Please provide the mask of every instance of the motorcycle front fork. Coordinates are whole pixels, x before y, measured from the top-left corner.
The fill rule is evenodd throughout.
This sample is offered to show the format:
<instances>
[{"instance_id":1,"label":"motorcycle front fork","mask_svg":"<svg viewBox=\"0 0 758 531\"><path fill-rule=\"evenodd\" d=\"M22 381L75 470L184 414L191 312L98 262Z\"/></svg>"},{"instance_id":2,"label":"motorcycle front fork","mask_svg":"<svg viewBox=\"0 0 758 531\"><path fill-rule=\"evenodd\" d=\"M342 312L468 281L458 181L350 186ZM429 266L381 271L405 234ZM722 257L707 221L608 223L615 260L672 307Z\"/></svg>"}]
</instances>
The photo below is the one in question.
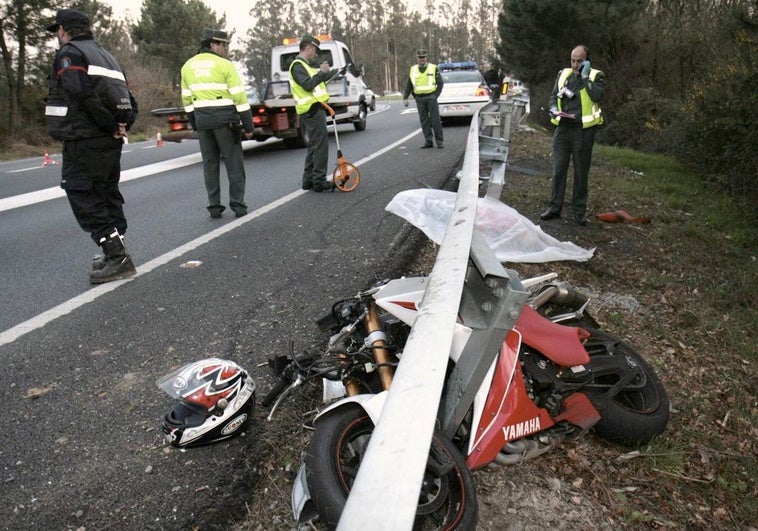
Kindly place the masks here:
<instances>
[{"instance_id":1,"label":"motorcycle front fork","mask_svg":"<svg viewBox=\"0 0 758 531\"><path fill-rule=\"evenodd\" d=\"M371 350L373 360L377 368L383 390L389 390L394 374L394 368L392 355L386 347L387 343L387 339L377 312L376 305L371 301L368 306L368 310L364 320L364 324L366 331L366 340ZM354 379L349 379L343 382L347 391L347 396L354 396L363 392L362 388L358 381Z\"/></svg>"}]
</instances>

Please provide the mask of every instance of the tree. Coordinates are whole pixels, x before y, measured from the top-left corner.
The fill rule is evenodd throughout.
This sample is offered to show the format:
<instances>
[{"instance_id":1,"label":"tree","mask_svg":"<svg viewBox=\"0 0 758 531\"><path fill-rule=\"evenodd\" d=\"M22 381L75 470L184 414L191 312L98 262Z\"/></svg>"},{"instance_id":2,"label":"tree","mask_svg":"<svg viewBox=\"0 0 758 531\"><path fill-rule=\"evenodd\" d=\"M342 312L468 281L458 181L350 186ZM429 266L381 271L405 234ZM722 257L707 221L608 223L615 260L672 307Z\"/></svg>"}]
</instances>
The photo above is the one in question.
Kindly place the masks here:
<instances>
[{"instance_id":1,"label":"tree","mask_svg":"<svg viewBox=\"0 0 758 531\"><path fill-rule=\"evenodd\" d=\"M4 0L0 6L0 50L8 96L7 103L7 131L12 134L17 131L23 122L24 114L24 107L23 103L26 92L27 71L30 49L44 47L45 42L51 37L45 30L51 19L49 15L54 6L52 0Z\"/></svg>"},{"instance_id":2,"label":"tree","mask_svg":"<svg viewBox=\"0 0 758 531\"><path fill-rule=\"evenodd\" d=\"M171 73L173 82L178 85L183 64L196 53L202 36L202 29L208 27L222 30L226 24L225 15L220 18L201 0L145 0L142 7L140 21L132 27L131 35L140 55L146 58L159 58Z\"/></svg>"},{"instance_id":3,"label":"tree","mask_svg":"<svg viewBox=\"0 0 758 531\"><path fill-rule=\"evenodd\" d=\"M275 46L281 44L284 37L295 37L302 34L303 30L296 21L295 7L292 0L259 0L249 14L256 20L255 26L249 30L245 42L245 63L248 75L260 96L264 97L263 91L271 70L271 49Z\"/></svg>"}]
</instances>

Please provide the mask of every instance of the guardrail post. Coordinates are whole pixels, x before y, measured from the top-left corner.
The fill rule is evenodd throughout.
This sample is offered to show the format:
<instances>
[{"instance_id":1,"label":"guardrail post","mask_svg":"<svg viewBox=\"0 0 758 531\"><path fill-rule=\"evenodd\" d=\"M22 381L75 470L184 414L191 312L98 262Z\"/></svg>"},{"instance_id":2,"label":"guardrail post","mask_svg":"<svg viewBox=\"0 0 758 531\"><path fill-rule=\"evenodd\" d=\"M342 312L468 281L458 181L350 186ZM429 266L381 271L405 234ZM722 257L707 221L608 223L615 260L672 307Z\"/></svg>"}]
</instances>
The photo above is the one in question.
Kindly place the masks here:
<instances>
[{"instance_id":1,"label":"guardrail post","mask_svg":"<svg viewBox=\"0 0 758 531\"><path fill-rule=\"evenodd\" d=\"M529 99L512 98L504 101L492 102L480 110L479 117L479 153L480 161L491 161L492 167L489 176L479 178L489 182L486 195L499 200L505 180L505 173L507 160L509 153L511 135L516 126L529 114Z\"/></svg>"}]
</instances>

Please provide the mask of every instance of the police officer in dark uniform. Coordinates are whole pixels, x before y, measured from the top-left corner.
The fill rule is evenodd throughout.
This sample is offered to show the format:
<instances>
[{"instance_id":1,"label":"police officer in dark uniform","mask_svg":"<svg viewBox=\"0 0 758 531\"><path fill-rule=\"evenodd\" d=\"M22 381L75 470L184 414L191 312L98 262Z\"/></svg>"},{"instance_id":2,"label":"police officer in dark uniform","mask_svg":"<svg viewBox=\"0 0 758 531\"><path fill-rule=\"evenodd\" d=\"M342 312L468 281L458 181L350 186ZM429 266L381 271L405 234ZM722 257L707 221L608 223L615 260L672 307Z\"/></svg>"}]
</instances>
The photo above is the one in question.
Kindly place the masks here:
<instances>
[{"instance_id":1,"label":"police officer in dark uniform","mask_svg":"<svg viewBox=\"0 0 758 531\"><path fill-rule=\"evenodd\" d=\"M124 139L137 114L136 104L129 90L123 71L111 54L94 42L88 17L82 12L71 9L62 9L57 11L54 23L47 27L47 31L55 33L61 46L56 54L49 80L49 86L45 112L50 136L63 142L63 158L61 187L65 190L77 222L103 250L103 256L93 261L89 282L97 284L124 278L136 274L136 269L124 246L123 237L128 227L123 208L124 199L119 190L121 152Z\"/></svg>"},{"instance_id":2,"label":"police officer in dark uniform","mask_svg":"<svg viewBox=\"0 0 758 531\"><path fill-rule=\"evenodd\" d=\"M503 76L494 66L491 62L485 62L486 69L483 73L483 77L491 93L491 99L496 102L500 99L503 81Z\"/></svg>"}]
</instances>

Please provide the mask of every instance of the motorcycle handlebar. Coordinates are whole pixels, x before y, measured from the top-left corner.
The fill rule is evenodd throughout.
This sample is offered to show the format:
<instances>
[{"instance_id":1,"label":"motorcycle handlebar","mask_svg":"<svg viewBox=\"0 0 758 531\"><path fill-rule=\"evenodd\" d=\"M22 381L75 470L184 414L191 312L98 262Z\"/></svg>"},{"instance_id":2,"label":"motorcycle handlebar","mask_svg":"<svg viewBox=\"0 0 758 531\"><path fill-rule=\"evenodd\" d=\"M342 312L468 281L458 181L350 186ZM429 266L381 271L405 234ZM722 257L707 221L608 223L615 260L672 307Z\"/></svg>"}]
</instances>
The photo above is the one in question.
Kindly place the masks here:
<instances>
[{"instance_id":1,"label":"motorcycle handlebar","mask_svg":"<svg viewBox=\"0 0 758 531\"><path fill-rule=\"evenodd\" d=\"M286 378L284 376L280 376L276 384L268 393L264 398L261 403L262 407L267 407L290 385L290 381Z\"/></svg>"}]
</instances>

